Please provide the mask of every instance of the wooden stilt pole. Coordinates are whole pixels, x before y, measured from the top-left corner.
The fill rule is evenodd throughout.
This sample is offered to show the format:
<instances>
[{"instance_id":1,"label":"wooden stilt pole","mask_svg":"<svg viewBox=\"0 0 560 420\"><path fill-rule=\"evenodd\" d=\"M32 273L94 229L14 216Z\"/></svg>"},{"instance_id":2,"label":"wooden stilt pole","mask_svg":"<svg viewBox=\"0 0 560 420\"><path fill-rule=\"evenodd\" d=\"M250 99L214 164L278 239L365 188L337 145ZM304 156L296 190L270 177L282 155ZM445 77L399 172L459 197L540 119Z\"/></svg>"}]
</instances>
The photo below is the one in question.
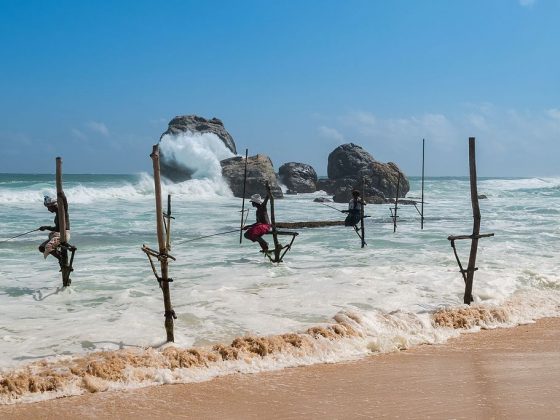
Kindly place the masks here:
<instances>
[{"instance_id":1,"label":"wooden stilt pole","mask_svg":"<svg viewBox=\"0 0 560 420\"><path fill-rule=\"evenodd\" d=\"M394 225L394 233L396 232L397 224L397 218L398 202L399 194L400 182L401 176L399 171L398 177L396 193L394 211L393 217Z\"/></svg>"},{"instance_id":2,"label":"wooden stilt pole","mask_svg":"<svg viewBox=\"0 0 560 420\"><path fill-rule=\"evenodd\" d=\"M62 182L62 157L56 157L56 184L58 209L57 212L60 231L60 255L59 264L61 269L62 277L63 287L67 287L71 285L70 273L72 270L68 263L68 258L67 237L66 232L67 228L65 199Z\"/></svg>"},{"instance_id":3,"label":"wooden stilt pole","mask_svg":"<svg viewBox=\"0 0 560 420\"><path fill-rule=\"evenodd\" d=\"M421 196L421 226L421 230L423 230L424 222L424 177L425 155L425 139L423 139L422 142L422 175Z\"/></svg>"},{"instance_id":4,"label":"wooden stilt pole","mask_svg":"<svg viewBox=\"0 0 560 420\"><path fill-rule=\"evenodd\" d=\"M167 251L171 251L171 219L175 219L171 215L171 194L168 194L167 207L167 212L164 216L165 229L166 235L166 247Z\"/></svg>"},{"instance_id":5,"label":"wooden stilt pole","mask_svg":"<svg viewBox=\"0 0 560 420\"><path fill-rule=\"evenodd\" d=\"M243 192L242 202L241 217L240 225L239 242L241 245L243 235L242 235L244 224L244 214L245 210L244 207L246 191L247 170L248 158L248 148L246 148L245 161L244 177Z\"/></svg>"},{"instance_id":6,"label":"wooden stilt pole","mask_svg":"<svg viewBox=\"0 0 560 420\"><path fill-rule=\"evenodd\" d=\"M167 342L174 342L173 320L176 316L171 304L169 282L172 281L168 276L168 255L166 243L164 236L164 221L162 208L161 193L160 167L159 154L159 146L154 144L151 156L153 163L154 180L156 207L156 223L159 251L158 257L161 267L161 278L158 279L163 293L165 313L165 326L167 338Z\"/></svg>"},{"instance_id":7,"label":"wooden stilt pole","mask_svg":"<svg viewBox=\"0 0 560 420\"><path fill-rule=\"evenodd\" d=\"M271 191L270 185L268 181L266 183L266 188L270 203L270 216L272 229L272 233L274 245L274 258L271 262L280 262L280 254L282 249L282 245L279 242L276 227L275 220L274 197Z\"/></svg>"},{"instance_id":8,"label":"wooden stilt pole","mask_svg":"<svg viewBox=\"0 0 560 420\"><path fill-rule=\"evenodd\" d=\"M472 291L474 275L476 264L477 250L480 232L481 216L479 205L477 189L476 157L475 154L475 137L469 137L469 159L470 181L471 199L473 214L473 228L469 261L467 268L467 279L465 287L464 300L464 304L470 304L473 300Z\"/></svg>"},{"instance_id":9,"label":"wooden stilt pole","mask_svg":"<svg viewBox=\"0 0 560 420\"><path fill-rule=\"evenodd\" d=\"M476 160L475 151L475 137L469 137L469 165L470 179L471 201L473 212L473 230L471 235L449 236L448 239L451 243L455 256L465 283L464 304L470 304L474 300L472 294L473 283L474 277L474 273L477 269L476 262L478 242L480 238L495 236L494 233L484 234L480 234L481 215L479 206L477 188ZM466 271L462 266L455 245L455 240L471 239L471 245L468 265Z\"/></svg>"},{"instance_id":10,"label":"wooden stilt pole","mask_svg":"<svg viewBox=\"0 0 560 420\"><path fill-rule=\"evenodd\" d=\"M362 200L360 213L361 241L361 248L364 248L366 244L365 239L365 225L364 221L365 217L364 211L365 213L365 194L364 179L362 176Z\"/></svg>"}]
</instances>

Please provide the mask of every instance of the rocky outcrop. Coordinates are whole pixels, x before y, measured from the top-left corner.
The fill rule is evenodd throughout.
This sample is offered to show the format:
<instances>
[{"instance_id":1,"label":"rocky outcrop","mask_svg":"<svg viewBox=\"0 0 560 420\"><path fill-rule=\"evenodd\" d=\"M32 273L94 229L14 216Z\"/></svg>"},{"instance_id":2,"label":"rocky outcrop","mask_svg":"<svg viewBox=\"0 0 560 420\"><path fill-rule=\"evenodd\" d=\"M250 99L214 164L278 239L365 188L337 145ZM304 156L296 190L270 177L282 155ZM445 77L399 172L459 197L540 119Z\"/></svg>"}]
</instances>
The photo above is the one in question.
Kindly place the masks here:
<instances>
[{"instance_id":1,"label":"rocky outcrop","mask_svg":"<svg viewBox=\"0 0 560 420\"><path fill-rule=\"evenodd\" d=\"M271 191L275 198L283 198L283 194L281 189L278 184L275 172L271 161L269 157L258 153L257 155L248 157L247 164L247 179L245 193L245 197L248 198L257 193L264 197L267 193L265 185L266 180L270 182ZM245 158L238 156L221 161L222 171L223 176L233 193L235 197L243 197L243 191L245 164Z\"/></svg>"},{"instance_id":2,"label":"rocky outcrop","mask_svg":"<svg viewBox=\"0 0 560 420\"><path fill-rule=\"evenodd\" d=\"M317 197L312 201L315 202L324 203L328 203L333 202L333 200L327 197Z\"/></svg>"},{"instance_id":3,"label":"rocky outcrop","mask_svg":"<svg viewBox=\"0 0 560 420\"><path fill-rule=\"evenodd\" d=\"M358 176L359 172L369 167L376 162L372 155L361 147L352 143L344 144L336 148L329 154L328 159L327 174L329 179L338 179L346 177L354 177Z\"/></svg>"},{"instance_id":4,"label":"rocky outcrop","mask_svg":"<svg viewBox=\"0 0 560 420\"><path fill-rule=\"evenodd\" d=\"M194 115L175 116L169 123L167 130L160 136L160 140L167 135L176 136L184 133L193 134L200 134L211 133L216 135L232 153L236 154L236 146L232 137L224 127L222 121L216 118L207 119ZM160 150L160 168L162 176L174 182L180 182L191 179L192 174L192 170L176 161L170 156L166 156L164 150Z\"/></svg>"},{"instance_id":5,"label":"rocky outcrop","mask_svg":"<svg viewBox=\"0 0 560 420\"><path fill-rule=\"evenodd\" d=\"M399 191L399 197L404 197L410 189L409 182L404 173L399 169L397 165L391 162L385 164L377 161L365 150L361 147L352 143L339 146L329 155L327 168L328 180L319 180L317 187L332 195L335 202L346 202L350 200L352 188L362 191L362 179L365 199L368 203L381 203L386 202L386 197L395 197L397 193L397 184L400 174Z\"/></svg>"},{"instance_id":6,"label":"rocky outcrop","mask_svg":"<svg viewBox=\"0 0 560 420\"><path fill-rule=\"evenodd\" d=\"M289 191L297 193L311 193L316 191L317 175L312 166L302 163L291 162L283 164L279 169L279 177L281 182L287 187Z\"/></svg>"},{"instance_id":7,"label":"rocky outcrop","mask_svg":"<svg viewBox=\"0 0 560 420\"><path fill-rule=\"evenodd\" d=\"M237 154L235 142L230 134L224 127L222 121L217 118L207 119L194 115L175 116L168 124L168 129L161 135L160 139L166 135L177 135L183 133L211 133L215 134L220 138L227 148L235 154Z\"/></svg>"}]
</instances>

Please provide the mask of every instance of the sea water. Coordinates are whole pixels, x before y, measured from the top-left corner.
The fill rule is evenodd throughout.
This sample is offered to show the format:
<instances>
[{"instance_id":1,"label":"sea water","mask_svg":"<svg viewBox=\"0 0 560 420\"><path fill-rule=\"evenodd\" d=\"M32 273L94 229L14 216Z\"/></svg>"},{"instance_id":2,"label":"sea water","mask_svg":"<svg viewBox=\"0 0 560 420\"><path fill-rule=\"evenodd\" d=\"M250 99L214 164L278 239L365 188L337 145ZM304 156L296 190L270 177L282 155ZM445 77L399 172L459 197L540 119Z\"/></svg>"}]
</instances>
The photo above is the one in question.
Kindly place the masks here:
<instances>
[{"instance_id":1,"label":"sea water","mask_svg":"<svg viewBox=\"0 0 560 420\"><path fill-rule=\"evenodd\" d=\"M240 228L241 198L235 198L219 174L179 183L163 185L164 197L172 195L172 243L170 268L172 305L178 317L175 321L175 345L181 348L202 348L247 335L261 337L303 331L316 325L328 325L343 316L358 321L359 337L307 354L292 355L289 360L262 360L251 365L250 371L325 361L331 362L426 343L442 342L458 333L452 328L437 328L431 317L441 308L462 308L464 283L447 236L472 233L472 215L468 177L426 178L423 231L418 210L412 205L399 205L397 229L394 233L389 204L366 206L365 231L367 246L362 249L354 229L338 226L302 230L281 264L273 264L260 252L258 244L240 238L237 232L192 241L188 240ZM141 245L157 248L153 178L147 173L127 175L64 175L64 188L68 198L72 232L71 243L77 247L71 287L63 289L57 261L51 257L44 260L36 248L48 235L38 231L0 244L0 367L4 373L44 359L53 360L84 355L95 351L160 346L165 338L162 294ZM507 317L477 322L477 328L516 325L545 316L560 316L560 276L557 269L560 252L560 178L479 178L478 190L488 198L480 200L482 218L481 233L495 233L494 237L480 239L473 291L475 304L507 309ZM42 204L44 194L55 194L54 175L0 174L0 240L43 226L52 224L53 215ZM313 200L326 195L323 191L311 194L288 195L275 201L276 221L287 222L341 220L345 215ZM186 374L167 379L153 375L153 382L200 380L221 373L208 370L190 377ZM470 241L457 241L458 252L465 268L469 259ZM409 197L421 197L421 179L412 176ZM250 209L247 223L253 223L256 214ZM329 203L334 207L344 210L345 204ZM63 395L82 392L69 389Z\"/></svg>"}]
</instances>

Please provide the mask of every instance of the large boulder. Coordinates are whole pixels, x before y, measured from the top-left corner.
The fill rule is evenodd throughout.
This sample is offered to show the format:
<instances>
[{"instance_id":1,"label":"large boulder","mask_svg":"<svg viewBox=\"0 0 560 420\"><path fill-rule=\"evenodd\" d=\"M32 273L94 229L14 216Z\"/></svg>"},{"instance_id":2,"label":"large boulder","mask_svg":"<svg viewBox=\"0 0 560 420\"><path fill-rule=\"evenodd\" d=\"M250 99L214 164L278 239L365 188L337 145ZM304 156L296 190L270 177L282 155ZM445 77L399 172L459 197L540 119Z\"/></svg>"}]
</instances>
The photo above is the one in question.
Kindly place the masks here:
<instances>
[{"instance_id":1,"label":"large boulder","mask_svg":"<svg viewBox=\"0 0 560 420\"><path fill-rule=\"evenodd\" d=\"M237 154L235 142L230 134L225 128L221 120L217 118L207 119L194 115L175 116L168 124L168 129L161 135L160 139L166 135L178 135L184 133L212 133L217 135L232 153Z\"/></svg>"},{"instance_id":2,"label":"large boulder","mask_svg":"<svg viewBox=\"0 0 560 420\"><path fill-rule=\"evenodd\" d=\"M281 182L291 191L298 193L311 193L316 191L317 175L312 166L302 163L290 162L282 165L279 169L279 177Z\"/></svg>"},{"instance_id":3,"label":"large boulder","mask_svg":"<svg viewBox=\"0 0 560 420\"><path fill-rule=\"evenodd\" d=\"M205 134L210 133L216 135L233 154L236 154L236 146L232 137L224 127L222 121L216 118L207 119L194 115L184 115L173 118L168 124L168 128L160 137L160 142L166 136L178 136L182 134ZM180 182L191 179L194 170L177 161L173 156L167 156L164 149L160 147L160 168L162 176L174 182Z\"/></svg>"},{"instance_id":4,"label":"large boulder","mask_svg":"<svg viewBox=\"0 0 560 420\"><path fill-rule=\"evenodd\" d=\"M318 188L332 194L334 202L346 202L350 200L352 189L363 190L366 202L373 203L379 203L386 202L386 197L396 197L398 184L398 197L405 197L410 188L406 175L392 161L386 164L376 161L373 156L361 147L352 143L339 146L329 155L327 172L329 179L318 181Z\"/></svg>"},{"instance_id":5,"label":"large boulder","mask_svg":"<svg viewBox=\"0 0 560 420\"><path fill-rule=\"evenodd\" d=\"M283 194L276 177L272 162L268 156L259 154L247 158L247 178L245 192L245 197L249 199L251 195L258 193L264 198L267 193L265 184L268 180L274 198L283 198ZM233 193L235 197L243 197L243 192L245 165L245 161L244 157L239 156L225 159L220 162L222 167L222 174Z\"/></svg>"},{"instance_id":6,"label":"large boulder","mask_svg":"<svg viewBox=\"0 0 560 420\"><path fill-rule=\"evenodd\" d=\"M361 147L352 143L344 144L338 147L331 152L328 157L327 175L329 179L337 179L345 177L356 177L360 171L369 167L375 162L376 162L372 155Z\"/></svg>"},{"instance_id":7,"label":"large boulder","mask_svg":"<svg viewBox=\"0 0 560 420\"><path fill-rule=\"evenodd\" d=\"M395 163L391 162L385 163L375 162L372 166L366 169L365 176L371 180L373 187L381 191L388 197L397 197L397 187L398 189L398 197L405 197L410 189L410 185L406 176L398 167Z\"/></svg>"}]
</instances>

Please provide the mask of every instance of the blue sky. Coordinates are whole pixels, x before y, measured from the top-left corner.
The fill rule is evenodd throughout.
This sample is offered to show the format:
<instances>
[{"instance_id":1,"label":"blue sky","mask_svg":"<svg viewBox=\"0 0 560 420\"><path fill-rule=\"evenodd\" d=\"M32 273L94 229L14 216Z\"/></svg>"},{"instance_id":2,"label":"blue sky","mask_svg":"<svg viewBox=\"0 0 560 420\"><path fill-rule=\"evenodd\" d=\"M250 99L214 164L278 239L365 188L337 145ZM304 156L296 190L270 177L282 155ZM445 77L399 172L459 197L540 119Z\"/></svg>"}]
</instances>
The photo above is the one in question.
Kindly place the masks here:
<instances>
[{"instance_id":1,"label":"blue sky","mask_svg":"<svg viewBox=\"0 0 560 420\"><path fill-rule=\"evenodd\" d=\"M0 43L2 62L0 69L0 172L53 172L55 155L63 155L66 173L127 173L150 170L149 151L174 115L189 114L220 118L233 136L240 151L269 154L277 168L288 160L309 163L321 174L326 174L327 155L337 146L350 141L362 145L379 161L394 161L409 175L420 174L421 138L426 138L427 175L468 175L467 137L476 136L479 176L560 176L560 0L372 1L367 0L267 1L96 1L0 0Z\"/></svg>"}]
</instances>

